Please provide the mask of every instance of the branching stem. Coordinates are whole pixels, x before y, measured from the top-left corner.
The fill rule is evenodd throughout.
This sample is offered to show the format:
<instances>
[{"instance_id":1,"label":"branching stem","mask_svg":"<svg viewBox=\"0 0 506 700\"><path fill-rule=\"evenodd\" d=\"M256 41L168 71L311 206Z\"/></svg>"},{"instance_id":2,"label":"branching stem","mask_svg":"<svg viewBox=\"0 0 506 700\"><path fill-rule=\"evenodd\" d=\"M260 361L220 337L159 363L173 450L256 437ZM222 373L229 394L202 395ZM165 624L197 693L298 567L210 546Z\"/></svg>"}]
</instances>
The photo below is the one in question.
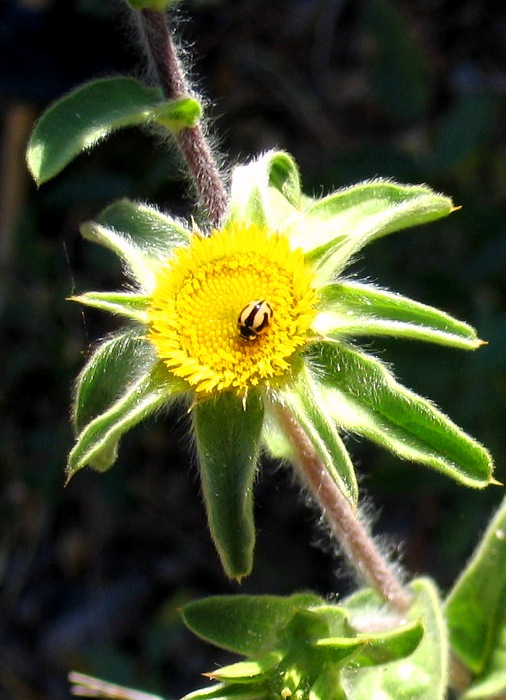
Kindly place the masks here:
<instances>
[{"instance_id":1,"label":"branching stem","mask_svg":"<svg viewBox=\"0 0 506 700\"><path fill-rule=\"evenodd\" d=\"M194 127L182 129L176 136L178 143L198 192L201 203L205 210L212 226L219 226L226 210L228 198L217 166L201 126L199 123ZM192 92L177 54L170 34L166 16L163 12L149 9L145 9L140 12L141 26L150 59L156 72L159 83L167 99L175 99L185 96L191 96Z\"/></svg>"},{"instance_id":2,"label":"branching stem","mask_svg":"<svg viewBox=\"0 0 506 700\"><path fill-rule=\"evenodd\" d=\"M346 499L336 485L322 463L306 434L290 411L278 404L276 408L279 420L285 432L289 437L296 454L295 466L311 494L320 507L344 553L361 578L372 587L399 612L403 613L410 607L411 595L398 579L392 566L381 554L357 512Z\"/></svg>"}]
</instances>

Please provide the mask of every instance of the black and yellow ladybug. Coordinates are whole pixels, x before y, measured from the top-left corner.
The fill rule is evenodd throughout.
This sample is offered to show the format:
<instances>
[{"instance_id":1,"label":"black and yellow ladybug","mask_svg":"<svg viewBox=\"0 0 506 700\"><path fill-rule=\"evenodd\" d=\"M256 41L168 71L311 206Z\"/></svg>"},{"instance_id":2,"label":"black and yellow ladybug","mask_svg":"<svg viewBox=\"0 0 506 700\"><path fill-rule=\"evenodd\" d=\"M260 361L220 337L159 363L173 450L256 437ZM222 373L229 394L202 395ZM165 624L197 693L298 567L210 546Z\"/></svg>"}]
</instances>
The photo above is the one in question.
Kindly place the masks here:
<instances>
[{"instance_id":1,"label":"black and yellow ladybug","mask_svg":"<svg viewBox=\"0 0 506 700\"><path fill-rule=\"evenodd\" d=\"M242 309L238 317L237 328L242 339L247 340L252 340L266 331L270 324L273 316L273 311L271 305L265 300L257 300L249 303Z\"/></svg>"}]
</instances>

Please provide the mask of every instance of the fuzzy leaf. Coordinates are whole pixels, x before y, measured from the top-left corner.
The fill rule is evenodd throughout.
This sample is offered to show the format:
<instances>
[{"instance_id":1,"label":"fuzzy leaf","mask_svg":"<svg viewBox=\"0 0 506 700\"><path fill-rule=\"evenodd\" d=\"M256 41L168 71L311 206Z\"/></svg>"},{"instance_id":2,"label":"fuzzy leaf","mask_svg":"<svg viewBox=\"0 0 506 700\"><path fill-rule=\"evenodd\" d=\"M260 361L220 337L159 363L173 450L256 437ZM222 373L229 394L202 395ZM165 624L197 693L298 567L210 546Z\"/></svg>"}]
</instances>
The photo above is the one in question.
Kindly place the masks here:
<instances>
[{"instance_id":1,"label":"fuzzy leaf","mask_svg":"<svg viewBox=\"0 0 506 700\"><path fill-rule=\"evenodd\" d=\"M466 485L481 489L491 483L493 466L492 458L484 447L465 433L431 403L398 383L386 367L377 359L343 344L322 343L314 346L309 359L322 386L322 394L328 414L345 430L365 436L401 457L430 466Z\"/></svg>"},{"instance_id":2,"label":"fuzzy leaf","mask_svg":"<svg viewBox=\"0 0 506 700\"><path fill-rule=\"evenodd\" d=\"M334 482L351 504L356 505L358 498L358 486L353 463L335 425L335 421L326 413L324 402L318 391L319 387L310 373L304 368L299 372L296 385L292 391L286 390L281 392L282 401L286 403L303 428Z\"/></svg>"},{"instance_id":3,"label":"fuzzy leaf","mask_svg":"<svg viewBox=\"0 0 506 700\"><path fill-rule=\"evenodd\" d=\"M76 432L80 432L89 422L111 407L124 392L128 385L137 381L151 371L156 361L156 356L151 345L145 341L138 329L128 329L108 337L97 345L87 360L76 381L73 406L73 421Z\"/></svg>"},{"instance_id":4,"label":"fuzzy leaf","mask_svg":"<svg viewBox=\"0 0 506 700\"><path fill-rule=\"evenodd\" d=\"M173 251L175 247L188 245L191 235L185 223L160 211L156 207L127 199L123 199L113 203L104 209L98 216L96 220L99 224L128 234L134 242L147 253L160 260L165 260Z\"/></svg>"},{"instance_id":5,"label":"fuzzy leaf","mask_svg":"<svg viewBox=\"0 0 506 700\"><path fill-rule=\"evenodd\" d=\"M417 627L420 620L424 628L424 636L411 654L398 661L391 661L385 665L357 668L348 667L342 670L342 682L347 698L355 700L370 700L375 697L384 700L442 700L446 697L448 653L445 622L443 617L437 592L431 581L426 579L417 579L410 586L416 595L408 614L408 619L415 622L414 631L418 635ZM364 621L367 617L372 618L375 610L379 618L384 614L384 602L372 590L362 590L343 602L344 607L348 608L351 614Z\"/></svg>"},{"instance_id":6,"label":"fuzzy leaf","mask_svg":"<svg viewBox=\"0 0 506 700\"><path fill-rule=\"evenodd\" d=\"M116 339L117 347L113 341L104 348L99 348L92 356L80 376L76 397L74 419L76 426L84 425L77 438L76 444L69 455L67 473L69 479L80 469L88 465L100 471L104 471L110 468L116 459L119 440L128 430L163 406L168 404L183 392L184 383L172 377L160 362L140 362L132 375L130 362L135 354L133 350L123 357L113 351L127 339L120 337ZM97 412L101 405L108 407L87 422L87 418ZM111 371L111 377L107 373L108 367ZM117 391L117 397L112 399Z\"/></svg>"},{"instance_id":7,"label":"fuzzy leaf","mask_svg":"<svg viewBox=\"0 0 506 700\"><path fill-rule=\"evenodd\" d=\"M157 88L148 87L131 78L117 77L97 80L80 87L58 101L46 111L37 123L30 138L27 153L28 168L39 186L56 175L80 153L92 147L116 130L135 125L157 122L177 132L182 128L194 125L200 117L201 109L198 101L187 97L169 102L164 100L162 92Z\"/></svg>"},{"instance_id":8,"label":"fuzzy leaf","mask_svg":"<svg viewBox=\"0 0 506 700\"><path fill-rule=\"evenodd\" d=\"M315 645L319 650L324 650L329 664L339 664L344 665L352 660L355 667L355 660L357 656L367 643L367 640L362 637L330 637L318 639Z\"/></svg>"},{"instance_id":9,"label":"fuzzy leaf","mask_svg":"<svg viewBox=\"0 0 506 700\"><path fill-rule=\"evenodd\" d=\"M456 583L449 595L445 605L451 645L455 653L477 677L464 698L488 698L506 692L506 610L505 606L506 594L506 498L502 503L470 561Z\"/></svg>"},{"instance_id":10,"label":"fuzzy leaf","mask_svg":"<svg viewBox=\"0 0 506 700\"><path fill-rule=\"evenodd\" d=\"M260 226L269 225L270 229L285 228L287 217L292 217L298 213L296 208L300 206L301 194L299 173L296 165L292 158L287 153L280 151L272 151L246 165L236 167L233 171L229 215L227 222L238 220L248 220Z\"/></svg>"},{"instance_id":11,"label":"fuzzy leaf","mask_svg":"<svg viewBox=\"0 0 506 700\"><path fill-rule=\"evenodd\" d=\"M423 638L424 628L421 620L417 619L409 623L381 632L361 634L357 638L363 642L363 648L354 658L354 663L357 667L378 666L405 658L414 652Z\"/></svg>"},{"instance_id":12,"label":"fuzzy leaf","mask_svg":"<svg viewBox=\"0 0 506 700\"><path fill-rule=\"evenodd\" d=\"M374 335L384 335L431 342L463 349L473 350L483 344L472 327L433 307L416 302L404 296L363 283L346 281L319 288L322 310L313 325L314 330L324 336L338 339L349 336Z\"/></svg>"},{"instance_id":13,"label":"fuzzy leaf","mask_svg":"<svg viewBox=\"0 0 506 700\"><path fill-rule=\"evenodd\" d=\"M242 661L220 668L215 671L205 674L210 678L229 682L246 683L250 683L253 679L262 677L267 672L276 667L284 657L283 653L279 651L272 651L263 656L260 659L248 661Z\"/></svg>"},{"instance_id":14,"label":"fuzzy leaf","mask_svg":"<svg viewBox=\"0 0 506 700\"><path fill-rule=\"evenodd\" d=\"M153 207L126 200L122 200L111 205L101 212L96 221L86 223L81 226L81 232L84 237L111 250L120 257L127 267L130 274L144 290L150 291L154 288L156 275L160 267L178 246L189 245L190 234L179 221L163 214Z\"/></svg>"},{"instance_id":15,"label":"fuzzy leaf","mask_svg":"<svg viewBox=\"0 0 506 700\"><path fill-rule=\"evenodd\" d=\"M145 324L147 320L146 312L150 300L149 296L132 293L87 292L81 295L71 297L70 300L78 302L84 305L126 317L134 321Z\"/></svg>"},{"instance_id":16,"label":"fuzzy leaf","mask_svg":"<svg viewBox=\"0 0 506 700\"><path fill-rule=\"evenodd\" d=\"M206 598L187 604L182 611L183 620L186 626L197 635L219 647L247 656L260 656L274 649L279 645L288 624L299 609L321 604L321 599L313 593L301 593L287 597L277 596L268 596L228 595Z\"/></svg>"},{"instance_id":17,"label":"fuzzy leaf","mask_svg":"<svg viewBox=\"0 0 506 700\"><path fill-rule=\"evenodd\" d=\"M429 187L401 185L387 180L374 180L340 190L321 199L314 200L300 219L289 223L288 231L293 247L301 247L306 254L306 259L317 267L317 274L323 285L340 273L358 251L373 240L399 230L438 219L449 214L452 210L451 199L435 193Z\"/></svg>"},{"instance_id":18,"label":"fuzzy leaf","mask_svg":"<svg viewBox=\"0 0 506 700\"><path fill-rule=\"evenodd\" d=\"M250 573L252 567L255 532L253 512L253 485L256 473L260 447L260 436L263 418L263 405L259 395L251 392L245 402L229 393L223 393L216 397L197 403L192 411L194 430L200 466L201 481L210 531L227 575L239 580Z\"/></svg>"}]
</instances>

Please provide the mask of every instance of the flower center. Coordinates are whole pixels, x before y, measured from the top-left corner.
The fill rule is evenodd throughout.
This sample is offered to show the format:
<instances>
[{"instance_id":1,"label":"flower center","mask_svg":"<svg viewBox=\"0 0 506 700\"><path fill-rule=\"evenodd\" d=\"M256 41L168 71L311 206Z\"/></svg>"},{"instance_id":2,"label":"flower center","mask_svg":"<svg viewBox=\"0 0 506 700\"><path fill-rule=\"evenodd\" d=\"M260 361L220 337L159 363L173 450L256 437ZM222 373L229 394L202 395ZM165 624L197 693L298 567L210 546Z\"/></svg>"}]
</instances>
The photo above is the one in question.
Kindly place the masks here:
<instances>
[{"instance_id":1,"label":"flower center","mask_svg":"<svg viewBox=\"0 0 506 700\"><path fill-rule=\"evenodd\" d=\"M313 286L313 271L305 264L302 250L291 250L286 237L251 224L245 225L232 224L205 239L195 234L188 248L180 248L159 272L148 315L150 329L148 337L155 347L158 355L175 375L185 378L198 395L207 395L229 389L244 397L250 387L277 381L289 372L295 354L308 340L318 298Z\"/></svg>"}]
</instances>

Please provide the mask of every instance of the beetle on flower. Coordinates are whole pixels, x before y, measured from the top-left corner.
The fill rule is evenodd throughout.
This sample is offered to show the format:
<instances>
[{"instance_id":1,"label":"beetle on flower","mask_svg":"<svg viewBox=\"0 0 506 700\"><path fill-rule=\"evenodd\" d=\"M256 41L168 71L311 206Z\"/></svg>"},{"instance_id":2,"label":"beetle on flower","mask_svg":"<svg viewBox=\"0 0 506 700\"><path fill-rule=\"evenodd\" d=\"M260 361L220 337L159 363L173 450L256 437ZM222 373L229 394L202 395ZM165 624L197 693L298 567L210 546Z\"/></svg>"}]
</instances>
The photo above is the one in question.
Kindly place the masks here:
<instances>
[{"instance_id":1,"label":"beetle on flower","mask_svg":"<svg viewBox=\"0 0 506 700\"><path fill-rule=\"evenodd\" d=\"M372 180L315 200L302 194L296 165L286 152L270 152L250 163L234 169L228 211L221 228L202 232L150 207L126 201L115 203L82 229L84 236L113 250L123 260L134 290L120 293L90 292L73 298L79 302L127 317L129 325L97 346L80 375L75 392L74 421L78 437L67 464L69 477L87 464L103 471L115 461L120 436L148 415L184 396L188 400L211 533L228 576L240 579L251 571L254 544L253 487L261 447L276 458L293 459L293 446L279 418L278 407L289 410L303 428L329 474L350 503L355 504L359 493L353 465L340 433L344 431L366 436L403 458L431 466L468 485L482 488L493 481L491 455L428 401L399 384L381 361L350 343L354 337L384 335L434 342L464 349L477 349L482 343L472 328L440 311L397 294L342 276L346 266L367 243L391 232L446 216L454 209L451 200L423 186L404 186L385 180Z\"/></svg>"}]
</instances>

